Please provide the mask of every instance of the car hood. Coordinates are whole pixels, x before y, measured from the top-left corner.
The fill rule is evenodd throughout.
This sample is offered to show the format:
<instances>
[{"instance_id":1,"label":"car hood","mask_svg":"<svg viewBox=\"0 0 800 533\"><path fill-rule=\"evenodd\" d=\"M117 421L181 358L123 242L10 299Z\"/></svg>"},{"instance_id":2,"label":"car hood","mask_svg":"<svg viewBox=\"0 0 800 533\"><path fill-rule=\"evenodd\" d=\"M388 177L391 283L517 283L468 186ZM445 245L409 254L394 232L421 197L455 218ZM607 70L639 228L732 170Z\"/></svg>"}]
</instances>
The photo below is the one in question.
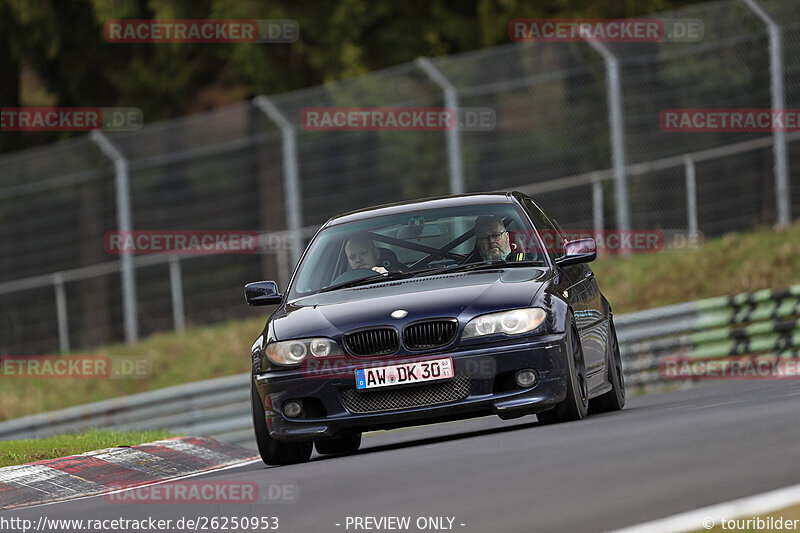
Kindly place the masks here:
<instances>
[{"instance_id":1,"label":"car hood","mask_svg":"<svg viewBox=\"0 0 800 533\"><path fill-rule=\"evenodd\" d=\"M501 310L528 306L544 283L545 268L523 267L487 271L456 273L400 280L321 293L289 302L272 317L271 338L278 340L315 336L333 337L353 329L379 325L393 325L399 327L408 322L435 317L457 317L461 323L476 315ZM394 319L389 314L400 309L407 311L408 315L401 319Z\"/></svg>"}]
</instances>

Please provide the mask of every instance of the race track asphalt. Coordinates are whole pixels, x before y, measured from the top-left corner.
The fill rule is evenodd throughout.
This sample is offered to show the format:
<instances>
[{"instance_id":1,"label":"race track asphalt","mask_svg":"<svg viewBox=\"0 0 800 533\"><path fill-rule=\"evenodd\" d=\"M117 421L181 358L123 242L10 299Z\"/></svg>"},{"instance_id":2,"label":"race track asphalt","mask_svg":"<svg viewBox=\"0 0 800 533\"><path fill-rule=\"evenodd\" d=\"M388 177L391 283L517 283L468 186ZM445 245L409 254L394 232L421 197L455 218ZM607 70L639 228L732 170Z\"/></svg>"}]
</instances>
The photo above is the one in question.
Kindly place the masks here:
<instances>
[{"instance_id":1,"label":"race track asphalt","mask_svg":"<svg viewBox=\"0 0 800 533\"><path fill-rule=\"evenodd\" d=\"M309 463L270 469L258 463L196 477L193 481L220 480L256 481L264 502L257 504L196 505L112 504L101 496L0 513L0 517L79 519L214 517L253 516L278 516L280 532L394 531L398 530L354 528L353 517L410 516L410 528L399 530L416 532L419 517L453 517L452 530L473 533L606 531L773 489L800 483L800 380L760 382L726 382L685 390L630 398L623 412L590 416L583 421L540 427L533 416L507 421L492 417L377 433L365 437L360 453L347 457L313 457ZM270 486L297 488L295 503L270 503Z\"/></svg>"}]
</instances>

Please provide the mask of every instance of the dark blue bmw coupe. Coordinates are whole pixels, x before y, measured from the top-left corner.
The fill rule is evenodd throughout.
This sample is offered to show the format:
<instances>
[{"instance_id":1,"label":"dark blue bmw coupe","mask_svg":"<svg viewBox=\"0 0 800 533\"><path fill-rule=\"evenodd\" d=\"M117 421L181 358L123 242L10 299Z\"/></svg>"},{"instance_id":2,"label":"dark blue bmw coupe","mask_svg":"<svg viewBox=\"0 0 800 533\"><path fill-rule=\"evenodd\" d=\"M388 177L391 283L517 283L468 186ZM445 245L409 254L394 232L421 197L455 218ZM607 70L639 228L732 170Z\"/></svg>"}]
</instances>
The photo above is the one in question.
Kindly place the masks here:
<instances>
[{"instance_id":1,"label":"dark blue bmw coupe","mask_svg":"<svg viewBox=\"0 0 800 533\"><path fill-rule=\"evenodd\" d=\"M625 401L623 374L610 305L599 289L588 263L597 256L593 239L566 241L558 224L527 196L513 192L456 196L387 205L338 216L325 223L308 245L283 295L273 281L252 282L244 288L249 305L278 305L252 348L251 398L254 427L260 454L268 466L308 461L314 445L320 454L353 454L360 446L362 432L494 414L506 419L534 413L542 424L583 419L588 412L621 410Z\"/></svg>"}]
</instances>

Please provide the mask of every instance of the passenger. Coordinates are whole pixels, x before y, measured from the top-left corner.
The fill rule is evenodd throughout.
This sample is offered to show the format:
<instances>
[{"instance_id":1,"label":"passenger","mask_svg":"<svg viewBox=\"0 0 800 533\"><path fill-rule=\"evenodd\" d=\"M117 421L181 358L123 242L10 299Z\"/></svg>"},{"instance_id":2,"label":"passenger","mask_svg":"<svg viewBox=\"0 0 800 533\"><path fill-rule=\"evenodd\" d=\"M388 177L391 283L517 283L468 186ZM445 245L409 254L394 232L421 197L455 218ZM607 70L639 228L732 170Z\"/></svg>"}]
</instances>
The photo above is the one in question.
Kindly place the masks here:
<instances>
[{"instance_id":1,"label":"passenger","mask_svg":"<svg viewBox=\"0 0 800 533\"><path fill-rule=\"evenodd\" d=\"M366 234L359 234L348 239L345 246L345 252L351 269L358 269L360 268L373 270L381 274L387 274L388 270L384 267L379 265L379 252L372 239Z\"/></svg>"}]
</instances>

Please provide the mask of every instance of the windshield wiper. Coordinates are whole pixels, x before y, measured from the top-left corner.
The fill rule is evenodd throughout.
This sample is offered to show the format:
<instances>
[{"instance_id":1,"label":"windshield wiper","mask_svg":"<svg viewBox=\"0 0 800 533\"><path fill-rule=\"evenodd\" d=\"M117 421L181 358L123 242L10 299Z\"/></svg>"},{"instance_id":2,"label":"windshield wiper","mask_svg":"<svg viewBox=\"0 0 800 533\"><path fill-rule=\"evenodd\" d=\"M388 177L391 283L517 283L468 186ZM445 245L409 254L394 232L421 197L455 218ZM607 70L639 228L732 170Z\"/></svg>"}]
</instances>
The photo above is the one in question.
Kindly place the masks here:
<instances>
[{"instance_id":1,"label":"windshield wiper","mask_svg":"<svg viewBox=\"0 0 800 533\"><path fill-rule=\"evenodd\" d=\"M542 261L500 261L492 263L472 263L465 265L444 265L417 270L402 272L404 271L391 271L386 274L377 274L325 287L317 291L320 293L328 292L340 289L383 282L415 277L426 274L443 273L478 270L505 268L519 266L543 266Z\"/></svg>"},{"instance_id":2,"label":"windshield wiper","mask_svg":"<svg viewBox=\"0 0 800 533\"><path fill-rule=\"evenodd\" d=\"M464 265L461 265L448 269L448 272L457 272L483 270L488 270L513 267L528 266L545 266L542 262L537 260L515 261L507 261L503 260L498 262L486 263L482 262L478 263L472 263Z\"/></svg>"},{"instance_id":3,"label":"windshield wiper","mask_svg":"<svg viewBox=\"0 0 800 533\"><path fill-rule=\"evenodd\" d=\"M376 274L330 286L323 288L319 292L327 292L339 289L381 282L415 277L420 275L447 270L451 267L456 265L445 265L410 271L391 271L386 274Z\"/></svg>"},{"instance_id":4,"label":"windshield wiper","mask_svg":"<svg viewBox=\"0 0 800 533\"><path fill-rule=\"evenodd\" d=\"M400 279L410 276L416 272L391 271L386 274L381 274L379 273L362 278L357 279L322 288L319 292L327 292L343 288L351 287L377 282Z\"/></svg>"},{"instance_id":5,"label":"windshield wiper","mask_svg":"<svg viewBox=\"0 0 800 533\"><path fill-rule=\"evenodd\" d=\"M418 270L411 271L410 274L414 274L410 277L415 277L419 275L428 274L436 272L441 272L449 269L452 265L438 265L438 266L426 268Z\"/></svg>"}]
</instances>

